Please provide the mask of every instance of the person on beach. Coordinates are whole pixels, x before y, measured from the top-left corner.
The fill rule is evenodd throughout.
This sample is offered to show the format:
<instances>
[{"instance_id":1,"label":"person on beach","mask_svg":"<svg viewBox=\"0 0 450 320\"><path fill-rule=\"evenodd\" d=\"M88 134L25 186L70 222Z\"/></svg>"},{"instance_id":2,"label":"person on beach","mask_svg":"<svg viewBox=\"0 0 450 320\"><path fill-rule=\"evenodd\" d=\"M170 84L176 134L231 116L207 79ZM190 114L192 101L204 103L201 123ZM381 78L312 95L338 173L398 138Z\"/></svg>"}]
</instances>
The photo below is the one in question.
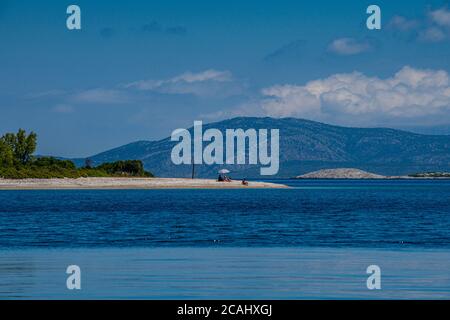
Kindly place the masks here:
<instances>
[{"instance_id":1,"label":"person on beach","mask_svg":"<svg viewBox=\"0 0 450 320\"><path fill-rule=\"evenodd\" d=\"M248 186L248 181L244 178L242 181L242 185L247 186Z\"/></svg>"}]
</instances>

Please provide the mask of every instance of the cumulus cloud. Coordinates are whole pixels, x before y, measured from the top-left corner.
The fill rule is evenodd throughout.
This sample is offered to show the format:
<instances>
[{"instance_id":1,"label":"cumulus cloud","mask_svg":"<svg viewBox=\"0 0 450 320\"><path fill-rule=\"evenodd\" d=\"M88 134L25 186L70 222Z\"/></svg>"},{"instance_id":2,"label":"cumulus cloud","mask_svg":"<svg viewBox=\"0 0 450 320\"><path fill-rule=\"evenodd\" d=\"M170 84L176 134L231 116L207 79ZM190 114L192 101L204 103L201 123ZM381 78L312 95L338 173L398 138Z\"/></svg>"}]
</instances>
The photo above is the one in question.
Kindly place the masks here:
<instances>
[{"instance_id":1,"label":"cumulus cloud","mask_svg":"<svg viewBox=\"0 0 450 320\"><path fill-rule=\"evenodd\" d=\"M311 81L302 86L296 85L278 85L263 89L261 93L265 96L261 105L266 114L270 116L281 117L293 116L328 121L333 119L339 122L367 124L381 122L385 119L394 119L399 123L428 116L441 116L450 113L450 93L449 76L447 72L442 70L423 70L406 66L389 78L383 79L376 77L370 77L358 72L336 74L324 79Z\"/></svg>"},{"instance_id":2,"label":"cumulus cloud","mask_svg":"<svg viewBox=\"0 0 450 320\"><path fill-rule=\"evenodd\" d=\"M362 53L371 50L371 45L368 40L362 40L360 41L353 38L340 38L332 41L328 47L329 51L339 55L354 55Z\"/></svg>"},{"instance_id":3,"label":"cumulus cloud","mask_svg":"<svg viewBox=\"0 0 450 320\"><path fill-rule=\"evenodd\" d=\"M418 39L422 41L429 42L439 42L445 40L447 36L442 30L436 27L430 27L426 29L419 32Z\"/></svg>"},{"instance_id":4,"label":"cumulus cloud","mask_svg":"<svg viewBox=\"0 0 450 320\"><path fill-rule=\"evenodd\" d=\"M440 26L446 27L450 27L450 10L446 7L442 7L442 8L435 10L430 11L429 14L430 19L435 23Z\"/></svg>"},{"instance_id":5,"label":"cumulus cloud","mask_svg":"<svg viewBox=\"0 0 450 320\"><path fill-rule=\"evenodd\" d=\"M162 80L143 80L130 83L123 86L126 88L132 88L140 90L157 92L167 94L190 94L198 96L210 96L218 94L223 95L230 95L239 93L240 89L238 84L234 80L230 71L220 71L212 69L209 69L204 71L196 73L191 72L187 72L171 78Z\"/></svg>"},{"instance_id":6,"label":"cumulus cloud","mask_svg":"<svg viewBox=\"0 0 450 320\"><path fill-rule=\"evenodd\" d=\"M411 19L401 16L395 15L397 16L392 17L387 25L387 29L400 34L401 33L410 35L414 35L415 39L421 42L435 43L445 41L450 39L450 11L447 6L445 6L440 8L428 11L423 17L416 19Z\"/></svg>"},{"instance_id":7,"label":"cumulus cloud","mask_svg":"<svg viewBox=\"0 0 450 320\"><path fill-rule=\"evenodd\" d=\"M450 38L450 10L446 7L442 7L442 8L430 11L428 15L432 25L423 30L419 33L419 40L430 42L440 42L446 40Z\"/></svg>"},{"instance_id":8,"label":"cumulus cloud","mask_svg":"<svg viewBox=\"0 0 450 320\"><path fill-rule=\"evenodd\" d=\"M408 32L413 30L419 27L420 23L418 20L413 19L409 19L403 16L395 15L397 16L392 17L390 21L388 22L387 27L389 30L393 30L403 32Z\"/></svg>"}]
</instances>

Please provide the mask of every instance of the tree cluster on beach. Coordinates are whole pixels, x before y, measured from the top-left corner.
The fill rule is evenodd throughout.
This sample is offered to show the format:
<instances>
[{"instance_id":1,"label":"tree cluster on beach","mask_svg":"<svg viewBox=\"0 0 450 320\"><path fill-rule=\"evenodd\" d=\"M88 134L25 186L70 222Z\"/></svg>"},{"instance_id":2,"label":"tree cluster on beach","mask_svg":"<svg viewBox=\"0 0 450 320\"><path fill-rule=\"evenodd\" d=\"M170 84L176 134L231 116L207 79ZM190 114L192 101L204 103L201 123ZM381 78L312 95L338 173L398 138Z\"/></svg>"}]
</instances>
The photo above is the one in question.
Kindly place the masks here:
<instances>
[{"instance_id":1,"label":"tree cluster on beach","mask_svg":"<svg viewBox=\"0 0 450 320\"><path fill-rule=\"evenodd\" d=\"M29 163L36 148L37 142L37 135L33 132L27 135L24 129L19 129L18 134L11 133L7 133L0 138L0 164L2 165L9 166L15 164L20 164L24 165Z\"/></svg>"},{"instance_id":2,"label":"tree cluster on beach","mask_svg":"<svg viewBox=\"0 0 450 320\"><path fill-rule=\"evenodd\" d=\"M109 163L104 163L96 167L92 166L91 161L86 161L87 165L79 169L72 161L59 159L52 157L39 157L34 155L37 145L37 135L33 132L27 134L25 130L21 129L16 133L6 133L0 139L0 178L18 179L31 178L68 178L91 177L153 177L152 173L145 171L141 160L128 160Z\"/></svg>"}]
</instances>

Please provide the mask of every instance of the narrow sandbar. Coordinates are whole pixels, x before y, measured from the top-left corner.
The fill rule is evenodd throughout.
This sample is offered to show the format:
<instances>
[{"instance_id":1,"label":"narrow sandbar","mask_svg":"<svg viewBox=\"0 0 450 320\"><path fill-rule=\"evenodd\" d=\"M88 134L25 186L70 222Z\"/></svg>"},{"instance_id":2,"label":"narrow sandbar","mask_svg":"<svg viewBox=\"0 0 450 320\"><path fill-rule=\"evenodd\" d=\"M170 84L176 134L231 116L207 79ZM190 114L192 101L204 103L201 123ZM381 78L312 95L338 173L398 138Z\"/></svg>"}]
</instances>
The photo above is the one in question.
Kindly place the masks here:
<instances>
[{"instance_id":1,"label":"narrow sandbar","mask_svg":"<svg viewBox=\"0 0 450 320\"><path fill-rule=\"evenodd\" d=\"M244 189L253 188L289 188L286 185L273 183L263 182L249 181L248 186L244 186L239 180L228 182L218 182L212 179L194 179L172 178L79 178L75 179L67 178L61 179L0 179L0 190L47 190L70 189L196 189L231 189L240 188Z\"/></svg>"}]
</instances>

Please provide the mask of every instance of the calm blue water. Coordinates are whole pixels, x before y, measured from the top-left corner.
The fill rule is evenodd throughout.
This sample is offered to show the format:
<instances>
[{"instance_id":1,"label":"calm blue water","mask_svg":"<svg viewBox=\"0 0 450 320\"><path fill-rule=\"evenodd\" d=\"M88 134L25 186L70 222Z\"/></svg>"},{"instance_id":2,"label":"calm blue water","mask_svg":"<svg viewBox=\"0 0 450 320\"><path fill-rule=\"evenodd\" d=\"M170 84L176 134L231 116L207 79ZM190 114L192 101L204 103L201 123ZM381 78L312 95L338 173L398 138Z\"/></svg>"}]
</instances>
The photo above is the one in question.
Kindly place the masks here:
<instances>
[{"instance_id":1,"label":"calm blue water","mask_svg":"<svg viewBox=\"0 0 450 320\"><path fill-rule=\"evenodd\" d=\"M292 185L293 189L267 190L152 190L0 191L0 299L276 299L450 299L450 181L336 181L292 180L280 182ZM74 263L82 269L82 290L68 290L66 286L66 268ZM382 290L368 290L366 268L373 263L381 268Z\"/></svg>"},{"instance_id":2,"label":"calm blue water","mask_svg":"<svg viewBox=\"0 0 450 320\"><path fill-rule=\"evenodd\" d=\"M268 246L285 247L355 247L380 248L450 248L450 181L338 181L288 180L283 182L296 188L286 190L114 190L0 191L0 248L46 247L65 248L88 247L148 247L189 246L264 247Z\"/></svg>"},{"instance_id":3,"label":"calm blue water","mask_svg":"<svg viewBox=\"0 0 450 320\"><path fill-rule=\"evenodd\" d=\"M347 248L227 248L199 247L195 248L131 248L71 249L25 249L0 252L0 299L218 299L409 299L450 299L450 252L435 249L409 250L399 250ZM76 263L81 269L81 291L71 291L66 288L66 267ZM368 290L366 284L367 277L366 268L374 263L381 268L381 290Z\"/></svg>"}]
</instances>

